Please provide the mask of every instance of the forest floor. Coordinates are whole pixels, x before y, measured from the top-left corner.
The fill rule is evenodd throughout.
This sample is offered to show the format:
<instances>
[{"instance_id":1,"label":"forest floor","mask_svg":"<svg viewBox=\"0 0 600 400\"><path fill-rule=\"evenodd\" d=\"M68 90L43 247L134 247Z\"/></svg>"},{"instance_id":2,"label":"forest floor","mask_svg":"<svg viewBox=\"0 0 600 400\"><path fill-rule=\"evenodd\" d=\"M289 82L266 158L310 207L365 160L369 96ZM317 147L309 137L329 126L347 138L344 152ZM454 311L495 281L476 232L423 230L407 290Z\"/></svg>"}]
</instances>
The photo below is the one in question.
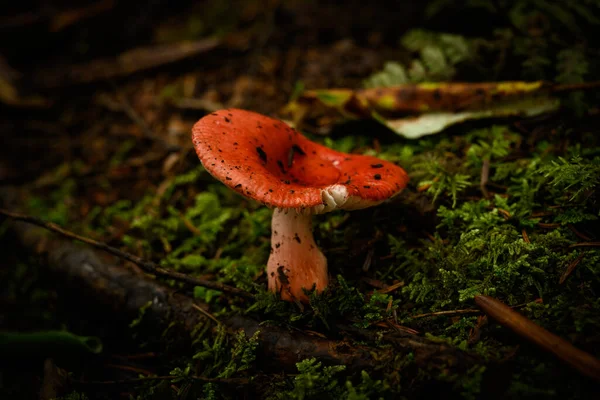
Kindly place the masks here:
<instances>
[{"instance_id":1,"label":"forest floor","mask_svg":"<svg viewBox=\"0 0 600 400\"><path fill-rule=\"evenodd\" d=\"M556 94L561 108L535 116L469 120L430 135L409 139L388 128L391 115L355 115L340 104L300 103L309 90L340 88L350 90L408 83L542 81L552 84L581 85L600 81L600 48L595 38L600 24L600 3L539 0L479 1L373 2L257 1L151 2L142 9L122 0L93 0L73 5L63 0L52 6L25 1L5 8L0 27L0 209L26 214L80 235L74 239L7 217L0 220L0 399L227 399L505 398L590 398L599 391L597 358L583 364L569 348L561 358L501 325L478 307L474 297L483 295L498 299L532 321L594 357L600 357L600 96L597 90L569 90ZM284 119L318 142L341 151L376 156L404 167L411 179L403 193L374 208L317 215L313 235L329 262L330 287L322 294L312 293L308 304L284 302L268 291L265 267L270 251L271 209L238 195L210 176L199 162L189 137L193 124L201 117L222 108L241 108ZM85 243L88 238L143 260L117 258Z\"/></svg>"}]
</instances>

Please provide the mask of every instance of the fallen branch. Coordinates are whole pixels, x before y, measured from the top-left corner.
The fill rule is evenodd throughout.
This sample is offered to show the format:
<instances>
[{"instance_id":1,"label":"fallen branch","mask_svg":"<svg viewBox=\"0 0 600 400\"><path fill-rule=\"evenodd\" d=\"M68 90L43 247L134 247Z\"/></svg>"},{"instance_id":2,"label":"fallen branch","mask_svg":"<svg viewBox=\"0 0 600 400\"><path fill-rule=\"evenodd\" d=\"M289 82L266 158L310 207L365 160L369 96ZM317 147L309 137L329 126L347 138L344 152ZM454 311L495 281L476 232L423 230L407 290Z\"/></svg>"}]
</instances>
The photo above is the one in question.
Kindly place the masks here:
<instances>
[{"instance_id":1,"label":"fallen branch","mask_svg":"<svg viewBox=\"0 0 600 400\"><path fill-rule=\"evenodd\" d=\"M461 310L453 310L441 311L429 313L414 315L409 318L414 319L415 319L427 317L438 316L451 316L467 314L479 314L481 310L473 309L463 309Z\"/></svg>"},{"instance_id":2,"label":"fallen branch","mask_svg":"<svg viewBox=\"0 0 600 400\"><path fill-rule=\"evenodd\" d=\"M218 290L246 298L252 298L255 296L248 292L222 283L200 279L178 272L164 268L153 262L145 260L128 252L125 252L101 242L75 234L51 222L47 222L39 218L19 213L9 211L4 209L0 209L0 214L15 220L33 224L59 234L65 237L83 242L99 249L136 264L146 272L152 274L162 277L172 279L195 286L200 286Z\"/></svg>"},{"instance_id":3,"label":"fallen branch","mask_svg":"<svg viewBox=\"0 0 600 400\"><path fill-rule=\"evenodd\" d=\"M208 317L203 313L199 313L196 308L208 309L208 305L197 302L193 299L137 272L119 265L115 258L68 240L48 236L44 230L20 221L8 221L8 228L14 232L19 243L27 251L39 257L62 284L75 291L78 301L87 299L108 308L107 314L130 321L138 316L141 307L145 306L143 320L145 324L144 334L149 335L158 332L162 342L166 341L159 333L168 327L172 336L189 344L192 334L199 325L207 323ZM382 369L386 362L391 362L401 354L409 355L418 368L443 370L447 373L462 373L482 361L477 357L451 346L414 335L402 334L386 335L385 339L392 345L393 349L358 345L350 338L335 340L310 335L283 327L263 325L258 321L242 315L234 315L218 319L231 332L243 329L248 337L259 331L257 363L267 370L296 372L296 362L314 357L326 364L344 365L351 371ZM366 340L381 343L376 331L361 330L358 334ZM0 192L0 202L6 198L6 193ZM351 326L342 330L354 334Z\"/></svg>"},{"instance_id":4,"label":"fallen branch","mask_svg":"<svg viewBox=\"0 0 600 400\"><path fill-rule=\"evenodd\" d=\"M147 377L119 380L97 381L93 381L73 380L73 383L83 386L94 385L94 386L101 385L136 385L150 381L155 381L164 380L171 381L177 379L182 379L180 376L148 376ZM186 376L184 380L215 383L219 383L229 385L246 385L251 381L247 378L210 378L198 376Z\"/></svg>"}]
</instances>

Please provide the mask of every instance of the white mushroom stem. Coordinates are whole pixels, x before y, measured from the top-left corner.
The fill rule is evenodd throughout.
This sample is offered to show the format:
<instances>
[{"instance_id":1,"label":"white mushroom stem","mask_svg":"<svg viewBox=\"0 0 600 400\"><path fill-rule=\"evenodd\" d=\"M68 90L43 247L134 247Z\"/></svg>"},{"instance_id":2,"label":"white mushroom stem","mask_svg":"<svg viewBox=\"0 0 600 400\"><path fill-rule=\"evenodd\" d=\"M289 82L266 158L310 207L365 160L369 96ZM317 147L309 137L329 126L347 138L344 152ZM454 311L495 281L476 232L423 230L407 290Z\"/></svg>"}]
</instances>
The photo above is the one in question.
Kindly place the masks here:
<instances>
[{"instance_id":1,"label":"white mushroom stem","mask_svg":"<svg viewBox=\"0 0 600 400\"><path fill-rule=\"evenodd\" d=\"M314 241L312 230L312 215L302 215L293 210L274 209L272 223L271 254L268 261L267 268L269 290L280 293L282 300L308 302L308 298L302 289L312 289L314 285L319 293L328 285L327 260Z\"/></svg>"}]
</instances>

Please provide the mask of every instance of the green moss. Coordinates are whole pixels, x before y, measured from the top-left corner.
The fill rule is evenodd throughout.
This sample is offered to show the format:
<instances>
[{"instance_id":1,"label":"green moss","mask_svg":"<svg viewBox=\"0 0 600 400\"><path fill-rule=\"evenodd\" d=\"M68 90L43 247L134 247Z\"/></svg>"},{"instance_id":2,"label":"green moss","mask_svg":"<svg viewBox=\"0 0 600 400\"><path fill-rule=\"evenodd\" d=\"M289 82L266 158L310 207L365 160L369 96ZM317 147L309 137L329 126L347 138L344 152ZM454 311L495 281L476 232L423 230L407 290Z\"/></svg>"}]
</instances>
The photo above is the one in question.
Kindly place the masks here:
<instances>
[{"instance_id":1,"label":"green moss","mask_svg":"<svg viewBox=\"0 0 600 400\"><path fill-rule=\"evenodd\" d=\"M55 399L56 400L88 400L89 398L83 393L82 393L74 391L73 392Z\"/></svg>"},{"instance_id":2,"label":"green moss","mask_svg":"<svg viewBox=\"0 0 600 400\"><path fill-rule=\"evenodd\" d=\"M298 370L298 374L294 379L290 390L285 391L274 394L273 399L287 399L304 400L324 398L341 398L343 388L338 380L338 376L345 368L345 366L324 366L314 358L310 358L302 361L296 364Z\"/></svg>"},{"instance_id":3,"label":"green moss","mask_svg":"<svg viewBox=\"0 0 600 400\"><path fill-rule=\"evenodd\" d=\"M271 211L231 193L199 169L173 179L170 187L160 195L149 194L136 204L122 200L92 217L100 233L115 220L129 222L125 244L134 252L139 251L168 267L194 274L211 276L257 294L255 303L224 298L220 292L195 287L194 296L210 304L216 317L241 312L267 323L334 334L342 323L375 333L374 325L390 319L479 356L492 363L514 352L514 345L497 336L503 330L493 323L481 327L477 316L411 318L416 314L473 307L472 297L483 292L513 305L521 305L521 313L584 348L592 349L598 342L600 303L598 299L600 252L595 248L580 249L568 247L581 240L571 228L597 236L599 149L596 138L583 134L573 146L558 148L554 141L527 143L527 138L506 126L498 125L453 136L441 135L414 142L398 142L385 147L379 155L372 149L365 152L405 164L413 179L404 199L375 208L351 213L338 212L316 218L315 235L329 259L332 283L323 294L310 293L310 303L301 309L293 303L281 302L265 288L263 269L269 253ZM272 398L389 398L419 393L430 383L449 385L451 392L465 398L476 398L486 387L487 365L479 365L462 375L446 375L434 370L416 370L411 354L399 354L382 363L377 371L351 373L340 367L324 366L318 359L301 362L298 376L272 379L265 393ZM190 376L225 377L252 376L256 371L257 336L248 338L242 332L229 336L221 326L213 330L208 324L197 328L194 356L180 361L173 372L180 380L181 388L208 398L230 398L221 384L196 382ZM509 396L564 395L564 390L541 383L557 366L553 360L539 359L539 353L517 354L513 372L507 384ZM369 138L350 136L340 140L327 139L336 147L349 151L368 146ZM360 279L365 276L388 285L401 281L405 286L383 295ZM477 183L485 162L489 163L489 196L485 198ZM409 218L417 206L414 195L428 205L417 218ZM368 344L392 351L380 334ZM581 256L580 262L563 284L558 283L567 269ZM368 251L374 251L369 271L362 271ZM415 191L427 180L433 185L426 192ZM472 331L481 330L480 339L473 342ZM557 131L558 139L568 137L569 131ZM397 374L398 369L411 376L408 381ZM148 386L158 393L163 382ZM579 379L570 375L569 388Z\"/></svg>"}]
</instances>

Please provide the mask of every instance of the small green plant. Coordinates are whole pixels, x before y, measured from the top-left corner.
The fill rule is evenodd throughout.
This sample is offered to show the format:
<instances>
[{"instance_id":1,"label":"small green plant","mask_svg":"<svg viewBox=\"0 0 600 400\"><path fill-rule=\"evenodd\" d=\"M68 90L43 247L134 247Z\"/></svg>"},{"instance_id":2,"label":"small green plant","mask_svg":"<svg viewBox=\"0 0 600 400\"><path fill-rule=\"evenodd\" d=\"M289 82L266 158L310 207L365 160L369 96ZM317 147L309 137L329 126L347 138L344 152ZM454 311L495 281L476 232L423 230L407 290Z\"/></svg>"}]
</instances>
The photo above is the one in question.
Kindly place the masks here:
<instances>
[{"instance_id":1,"label":"small green plant","mask_svg":"<svg viewBox=\"0 0 600 400\"><path fill-rule=\"evenodd\" d=\"M435 157L431 157L414 165L412 169L419 170L418 175L422 177L419 183L419 187L426 188L427 193L432 195L434 203L443 193L448 193L452 200L452 207L456 206L459 193L463 191L471 185L471 176L467 174L458 172L461 167L452 164L450 160Z\"/></svg>"},{"instance_id":2,"label":"small green plant","mask_svg":"<svg viewBox=\"0 0 600 400\"><path fill-rule=\"evenodd\" d=\"M310 358L302 361L296 364L299 374L294 378L293 385L293 389L279 395L278 398L285 399L304 400L326 398L340 398L343 390L338 379L338 375L345 370L346 366L331 366L323 367L321 362L319 362L314 358Z\"/></svg>"},{"instance_id":3,"label":"small green plant","mask_svg":"<svg viewBox=\"0 0 600 400\"><path fill-rule=\"evenodd\" d=\"M414 83L428 81L441 81L451 79L456 73L456 65L469 59L472 54L471 46L468 40L461 36L445 33L436 33L418 29L410 31L402 37L401 42L406 49L419 55L406 67L398 62L390 61L385 63L383 69L363 81L363 87L385 87L409 83Z\"/></svg>"}]
</instances>

